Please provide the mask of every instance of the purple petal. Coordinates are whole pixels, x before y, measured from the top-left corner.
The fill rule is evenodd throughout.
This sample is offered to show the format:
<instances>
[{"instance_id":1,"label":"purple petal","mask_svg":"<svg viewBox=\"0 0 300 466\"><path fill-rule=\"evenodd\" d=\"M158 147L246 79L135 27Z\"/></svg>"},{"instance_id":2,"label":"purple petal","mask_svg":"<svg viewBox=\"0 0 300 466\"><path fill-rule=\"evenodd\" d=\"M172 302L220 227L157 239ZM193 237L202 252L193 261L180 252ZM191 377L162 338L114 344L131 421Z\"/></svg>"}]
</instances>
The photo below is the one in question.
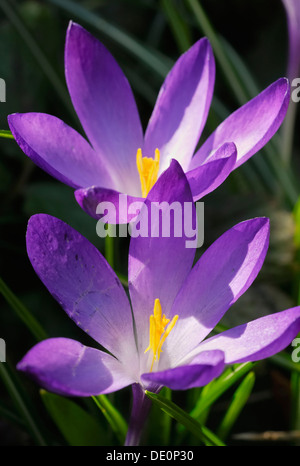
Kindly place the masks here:
<instances>
[{"instance_id":1,"label":"purple petal","mask_svg":"<svg viewBox=\"0 0 300 466\"><path fill-rule=\"evenodd\" d=\"M300 331L300 306L266 316L260 318L226 331L201 343L198 348L199 351L219 349L225 353L225 361L227 364L240 363L250 361L255 361L269 357L281 351L287 347L297 335Z\"/></svg>"},{"instance_id":2,"label":"purple petal","mask_svg":"<svg viewBox=\"0 0 300 466\"><path fill-rule=\"evenodd\" d=\"M248 288L256 277L264 261L268 246L269 234L269 220L265 218L257 218L240 223L229 230L211 245L200 258L187 278L176 298L170 315L179 315L179 319L165 343L166 352L171 358L170 362L173 366L202 341L211 331L229 308Z\"/></svg>"},{"instance_id":3,"label":"purple petal","mask_svg":"<svg viewBox=\"0 0 300 466\"><path fill-rule=\"evenodd\" d=\"M141 207L145 200L144 198L131 196L109 189L94 187L89 187L91 188L80 189L75 192L75 196L78 203L85 212L92 217L98 219L103 219L106 223L113 224L126 224L132 221L137 215Z\"/></svg>"},{"instance_id":4,"label":"purple petal","mask_svg":"<svg viewBox=\"0 0 300 466\"><path fill-rule=\"evenodd\" d=\"M220 185L221 185L231 172L235 166L237 154L235 144L231 143L226 143L216 150L215 155L205 163L197 168L187 172L186 174L192 193L194 201L198 200L214 190Z\"/></svg>"},{"instance_id":5,"label":"purple petal","mask_svg":"<svg viewBox=\"0 0 300 466\"><path fill-rule=\"evenodd\" d=\"M161 229L158 237L154 237L149 234L145 237L140 236L131 238L129 252L129 288L138 336L140 350L142 355L148 345L149 333L149 318L153 311L155 299L159 297L162 307L163 313L168 314L173 301L190 269L194 260L195 248L186 248L187 237L183 227L181 237L176 237L174 233L174 221L170 221L170 237L163 237ZM191 208L192 218L195 222L195 210L190 189L186 177L177 161L173 160L169 169L162 174L150 192L141 210L145 216L146 225L148 225L148 214L155 205L161 204L164 221L170 217L168 210L170 205L176 202L175 207L179 208L184 213L183 204L187 203ZM151 225L148 229L158 226L151 215ZM182 226L183 220L181 216L177 220L176 227ZM159 208L155 207L153 212L159 212ZM141 215L141 226L145 217Z\"/></svg>"},{"instance_id":6,"label":"purple petal","mask_svg":"<svg viewBox=\"0 0 300 466\"><path fill-rule=\"evenodd\" d=\"M134 383L134 379L125 373L123 368L119 361L108 354L93 348L85 346L74 340L63 338L52 338L39 343L31 349L17 365L18 370L28 374L34 381L47 390L66 396L79 396L84 397L113 392Z\"/></svg>"},{"instance_id":7,"label":"purple petal","mask_svg":"<svg viewBox=\"0 0 300 466\"><path fill-rule=\"evenodd\" d=\"M95 150L105 159L110 172L114 174L117 189L135 195L130 190L134 179L139 182L136 166L136 157L137 149L142 147L143 135L139 116L130 86L120 67L105 47L87 31L77 24L71 22L67 32L65 52L65 70L67 83L73 104L86 134Z\"/></svg>"},{"instance_id":8,"label":"purple petal","mask_svg":"<svg viewBox=\"0 0 300 466\"><path fill-rule=\"evenodd\" d=\"M157 147L161 152L161 171L166 169L171 159L174 158L179 161L185 171L188 167L189 163L199 139L206 120L212 97L215 77L215 64L212 50L208 40L204 38L195 43L190 49L179 58L168 75L161 89L146 132L143 155L153 156Z\"/></svg>"},{"instance_id":9,"label":"purple petal","mask_svg":"<svg viewBox=\"0 0 300 466\"><path fill-rule=\"evenodd\" d=\"M145 385L148 383L157 383L163 386L166 386L174 390L184 390L196 387L200 387L208 384L213 379L219 376L222 372L224 368L224 355L222 351L214 350L216 351L206 351L202 352L195 357L193 359L189 364L176 367L171 369L143 374L141 378Z\"/></svg>"},{"instance_id":10,"label":"purple petal","mask_svg":"<svg viewBox=\"0 0 300 466\"><path fill-rule=\"evenodd\" d=\"M112 187L114 186L110 176L101 160L85 139L73 129L57 118L48 114L36 113L28 113L24 114L13 114L8 116L8 123L16 141L25 154L31 158L35 164L55 178L74 188L85 187L95 184L106 187Z\"/></svg>"},{"instance_id":11,"label":"purple petal","mask_svg":"<svg viewBox=\"0 0 300 466\"><path fill-rule=\"evenodd\" d=\"M26 236L28 256L38 276L53 296L77 325L108 350L122 361L129 360L134 364L136 352L133 329L131 310L127 296L118 278L101 254L91 243L72 228L56 218L42 214L30 218Z\"/></svg>"},{"instance_id":12,"label":"purple petal","mask_svg":"<svg viewBox=\"0 0 300 466\"><path fill-rule=\"evenodd\" d=\"M271 138L279 128L286 114L289 103L290 93L288 79L282 78L271 85L258 95L233 113L222 123L218 127L205 142L193 158L189 168L192 169L200 165L212 155L210 154L226 141L234 141L237 148L237 160L235 168L239 166L262 148Z\"/></svg>"}]
</instances>

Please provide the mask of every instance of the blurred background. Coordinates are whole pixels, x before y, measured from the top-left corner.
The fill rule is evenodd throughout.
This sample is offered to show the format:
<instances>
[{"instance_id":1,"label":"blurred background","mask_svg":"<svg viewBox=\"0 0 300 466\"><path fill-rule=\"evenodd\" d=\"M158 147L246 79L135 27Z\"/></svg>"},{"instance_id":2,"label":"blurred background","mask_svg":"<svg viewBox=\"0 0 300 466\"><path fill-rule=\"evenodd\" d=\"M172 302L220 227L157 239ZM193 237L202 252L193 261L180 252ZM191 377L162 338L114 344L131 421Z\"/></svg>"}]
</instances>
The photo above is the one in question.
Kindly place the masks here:
<instances>
[{"instance_id":1,"label":"blurred background","mask_svg":"<svg viewBox=\"0 0 300 466\"><path fill-rule=\"evenodd\" d=\"M95 221L82 212L74 199L73 190L55 180L34 165L23 153L7 131L7 115L16 112L42 112L55 115L82 133L68 94L64 76L64 44L66 30L71 19L79 23L105 44L115 57L131 83L144 127L148 121L160 87L168 71L179 56L201 37L206 36L210 39L216 57L216 81L213 101L201 142L232 112L279 78L287 74L289 44L286 14L282 0L226 0L85 0L76 1L68 0L0 0L0 77L6 81L6 102L0 102L0 130L4 130L0 142L0 335L6 341L7 359L4 372L0 372L0 445L28 445L42 443L40 436L48 444L64 444L68 441L41 399L37 387L15 371L15 365L36 340L28 321L32 318L48 336L62 336L76 338L87 344L87 338L67 317L36 276L26 255L25 236L28 218L33 214L41 212L59 217L79 231L105 253L105 241L97 236ZM198 256L224 231L240 221L260 215L269 216L271 220L271 241L266 261L255 283L224 318L221 324L229 327L299 304L299 281L300 209L298 199L300 193L299 158L299 117L297 107L289 123L292 133L285 139L283 125L268 145L232 174L222 186L205 198L205 243ZM255 384L247 403L231 430L227 443L241 445L251 444L251 437L239 439L238 434L248 432L280 431L291 432L300 429L299 367L292 363L289 348L282 354L261 363L255 369ZM114 267L126 282L128 239L115 239ZM206 421L213 431L217 427L233 394L230 390L214 404ZM113 402L127 418L130 392L125 390L116 395ZM174 393L174 399L185 409L190 410L198 392L191 390L189 395ZM28 407L33 419L22 418L22 407ZM289 433L286 439L277 438L269 442L295 442ZM155 432L149 429L147 441L156 444ZM168 429L176 429L173 423Z\"/></svg>"}]
</instances>

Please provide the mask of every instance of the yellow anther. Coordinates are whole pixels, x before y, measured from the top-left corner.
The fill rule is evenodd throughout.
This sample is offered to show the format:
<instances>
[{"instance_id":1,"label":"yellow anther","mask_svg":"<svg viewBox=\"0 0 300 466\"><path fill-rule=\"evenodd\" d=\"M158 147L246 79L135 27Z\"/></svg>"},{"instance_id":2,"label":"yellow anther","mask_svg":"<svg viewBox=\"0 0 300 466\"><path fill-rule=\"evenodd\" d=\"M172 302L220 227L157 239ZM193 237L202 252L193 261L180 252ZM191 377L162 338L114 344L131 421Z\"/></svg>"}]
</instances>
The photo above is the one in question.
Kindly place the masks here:
<instances>
[{"instance_id":1,"label":"yellow anther","mask_svg":"<svg viewBox=\"0 0 300 466\"><path fill-rule=\"evenodd\" d=\"M158 149L155 150L155 158L146 157L142 157L142 150L138 149L136 157L137 168L139 173L141 185L142 197L146 198L149 192L157 180L158 176L160 156L160 153Z\"/></svg>"},{"instance_id":2,"label":"yellow anther","mask_svg":"<svg viewBox=\"0 0 300 466\"><path fill-rule=\"evenodd\" d=\"M175 325L178 319L178 315L174 316L171 322L166 317L164 313L162 316L162 310L160 300L156 299L154 304L154 308L153 313L150 317L149 345L145 352L145 353L152 349L153 357L150 372L152 372L154 362L160 360L160 355L162 351L162 346L168 336Z\"/></svg>"}]
</instances>

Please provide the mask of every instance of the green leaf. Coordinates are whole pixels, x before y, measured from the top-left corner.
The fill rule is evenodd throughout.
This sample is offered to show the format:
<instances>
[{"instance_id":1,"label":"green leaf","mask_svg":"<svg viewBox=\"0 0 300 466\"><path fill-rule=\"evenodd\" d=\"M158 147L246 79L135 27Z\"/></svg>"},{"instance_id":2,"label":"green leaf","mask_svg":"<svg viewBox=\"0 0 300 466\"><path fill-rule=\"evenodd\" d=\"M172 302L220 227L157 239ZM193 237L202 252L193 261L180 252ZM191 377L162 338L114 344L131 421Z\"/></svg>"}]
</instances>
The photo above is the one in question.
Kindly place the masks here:
<instances>
[{"instance_id":1,"label":"green leaf","mask_svg":"<svg viewBox=\"0 0 300 466\"><path fill-rule=\"evenodd\" d=\"M172 418L166 413L162 411L160 407L155 403L151 410L148 424L149 428L150 441L152 445L170 445L170 436L171 432ZM169 400L171 400L172 394L171 390L167 387L163 387L160 393L160 395Z\"/></svg>"},{"instance_id":2,"label":"green leaf","mask_svg":"<svg viewBox=\"0 0 300 466\"><path fill-rule=\"evenodd\" d=\"M245 405L252 391L255 381L255 376L254 372L250 372L243 380L233 395L233 399L218 429L217 433L219 437L223 440L225 440L230 432L233 426Z\"/></svg>"},{"instance_id":3,"label":"green leaf","mask_svg":"<svg viewBox=\"0 0 300 466\"><path fill-rule=\"evenodd\" d=\"M214 53L223 71L225 77L230 87L234 93L239 103L242 104L248 100L248 96L243 87L240 80L235 71L232 65L229 61L225 52L223 45L214 29L210 23L208 18L199 1L197 0L187 0L187 4L188 3L195 17L195 18L203 32L209 39L214 51Z\"/></svg>"},{"instance_id":4,"label":"green leaf","mask_svg":"<svg viewBox=\"0 0 300 466\"><path fill-rule=\"evenodd\" d=\"M297 248L300 249L300 199L299 197L294 207L293 214L294 219L295 223L294 241Z\"/></svg>"},{"instance_id":5,"label":"green leaf","mask_svg":"<svg viewBox=\"0 0 300 466\"><path fill-rule=\"evenodd\" d=\"M28 309L24 305L14 294L6 284L0 277L0 292L7 302L9 304L16 314L25 324L38 341L43 340L47 338L47 334Z\"/></svg>"},{"instance_id":6,"label":"green leaf","mask_svg":"<svg viewBox=\"0 0 300 466\"><path fill-rule=\"evenodd\" d=\"M149 68L156 72L160 77L165 77L171 66L171 60L167 57L163 56L149 47L145 46L137 40L116 26L102 18L78 3L70 0L47 0L47 3L58 6L66 11L73 16L73 15L91 26L117 43L129 53L143 63Z\"/></svg>"},{"instance_id":7,"label":"green leaf","mask_svg":"<svg viewBox=\"0 0 300 466\"><path fill-rule=\"evenodd\" d=\"M11 131L7 130L0 130L0 137L3 138L10 139L14 139L13 135L12 135Z\"/></svg>"},{"instance_id":8,"label":"green leaf","mask_svg":"<svg viewBox=\"0 0 300 466\"><path fill-rule=\"evenodd\" d=\"M73 401L61 396L42 390L40 392L44 405L63 436L71 446L102 446L106 444L106 433L99 423L86 411Z\"/></svg>"},{"instance_id":9,"label":"green leaf","mask_svg":"<svg viewBox=\"0 0 300 466\"><path fill-rule=\"evenodd\" d=\"M300 429L300 374L295 372L294 371L291 375L291 430L294 430L299 431Z\"/></svg>"},{"instance_id":10,"label":"green leaf","mask_svg":"<svg viewBox=\"0 0 300 466\"><path fill-rule=\"evenodd\" d=\"M190 414L193 418L198 419L207 409L210 406L227 390L242 377L250 371L255 364L250 362L248 363L239 364L234 367L228 368L219 378L212 381L211 383L207 385L205 392L205 396L201 397Z\"/></svg>"},{"instance_id":11,"label":"green leaf","mask_svg":"<svg viewBox=\"0 0 300 466\"><path fill-rule=\"evenodd\" d=\"M105 238L105 257L107 261L112 268L114 267L114 246L115 242L114 241L113 232L114 226L108 224L107 227L107 235Z\"/></svg>"},{"instance_id":12,"label":"green leaf","mask_svg":"<svg viewBox=\"0 0 300 466\"><path fill-rule=\"evenodd\" d=\"M153 403L158 405L163 411L180 423L207 446L225 446L225 444L214 434L207 428L203 426L193 418L187 413L171 401L165 398L160 395L156 394L146 391L146 395L151 399Z\"/></svg>"},{"instance_id":13,"label":"green leaf","mask_svg":"<svg viewBox=\"0 0 300 466\"><path fill-rule=\"evenodd\" d=\"M12 6L12 2L5 0L0 1L0 7L11 23L17 31L25 44L28 48L51 84L72 116L75 117L74 111L68 94L64 84L58 75L55 69L51 64L35 38L31 34L24 21L18 14L17 10Z\"/></svg>"},{"instance_id":14,"label":"green leaf","mask_svg":"<svg viewBox=\"0 0 300 466\"><path fill-rule=\"evenodd\" d=\"M186 23L182 17L174 4L168 0L161 0L161 6L168 20L179 49L181 53L184 53L192 44L191 36L190 31Z\"/></svg>"},{"instance_id":15,"label":"green leaf","mask_svg":"<svg viewBox=\"0 0 300 466\"><path fill-rule=\"evenodd\" d=\"M45 440L40 427L32 410L28 403L25 395L23 392L21 384L17 376L14 372L9 366L8 362L0 363L0 377L10 396L16 408L33 439L34 439L37 445L42 446L46 446L47 444L46 440Z\"/></svg>"},{"instance_id":16,"label":"green leaf","mask_svg":"<svg viewBox=\"0 0 300 466\"><path fill-rule=\"evenodd\" d=\"M127 423L117 409L113 406L109 400L106 395L99 395L97 396L93 396L92 398L105 417L111 427L113 431L116 435L121 445L124 444L128 428Z\"/></svg>"}]
</instances>

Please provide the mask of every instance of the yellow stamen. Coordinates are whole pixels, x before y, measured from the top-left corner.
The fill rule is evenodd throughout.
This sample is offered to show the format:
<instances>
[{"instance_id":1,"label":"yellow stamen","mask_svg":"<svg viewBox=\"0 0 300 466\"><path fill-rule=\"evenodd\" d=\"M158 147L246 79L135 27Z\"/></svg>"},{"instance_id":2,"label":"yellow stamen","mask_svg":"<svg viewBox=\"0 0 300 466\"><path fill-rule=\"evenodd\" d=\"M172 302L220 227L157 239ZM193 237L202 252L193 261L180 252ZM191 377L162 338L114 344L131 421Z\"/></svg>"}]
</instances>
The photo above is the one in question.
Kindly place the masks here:
<instances>
[{"instance_id":1,"label":"yellow stamen","mask_svg":"<svg viewBox=\"0 0 300 466\"><path fill-rule=\"evenodd\" d=\"M160 355L162 351L162 346L166 339L169 334L174 327L178 319L178 315L174 316L171 322L166 317L164 313L162 316L162 310L160 300L156 299L154 304L154 308L153 313L150 317L149 345L145 352L145 353L152 349L153 357L150 372L152 372L154 362L160 360Z\"/></svg>"},{"instance_id":2,"label":"yellow stamen","mask_svg":"<svg viewBox=\"0 0 300 466\"><path fill-rule=\"evenodd\" d=\"M160 156L160 153L158 149L155 150L155 158L142 157L142 151L139 147L136 157L137 168L139 173L141 185L142 195L145 199L149 192L157 180L158 176Z\"/></svg>"}]
</instances>

